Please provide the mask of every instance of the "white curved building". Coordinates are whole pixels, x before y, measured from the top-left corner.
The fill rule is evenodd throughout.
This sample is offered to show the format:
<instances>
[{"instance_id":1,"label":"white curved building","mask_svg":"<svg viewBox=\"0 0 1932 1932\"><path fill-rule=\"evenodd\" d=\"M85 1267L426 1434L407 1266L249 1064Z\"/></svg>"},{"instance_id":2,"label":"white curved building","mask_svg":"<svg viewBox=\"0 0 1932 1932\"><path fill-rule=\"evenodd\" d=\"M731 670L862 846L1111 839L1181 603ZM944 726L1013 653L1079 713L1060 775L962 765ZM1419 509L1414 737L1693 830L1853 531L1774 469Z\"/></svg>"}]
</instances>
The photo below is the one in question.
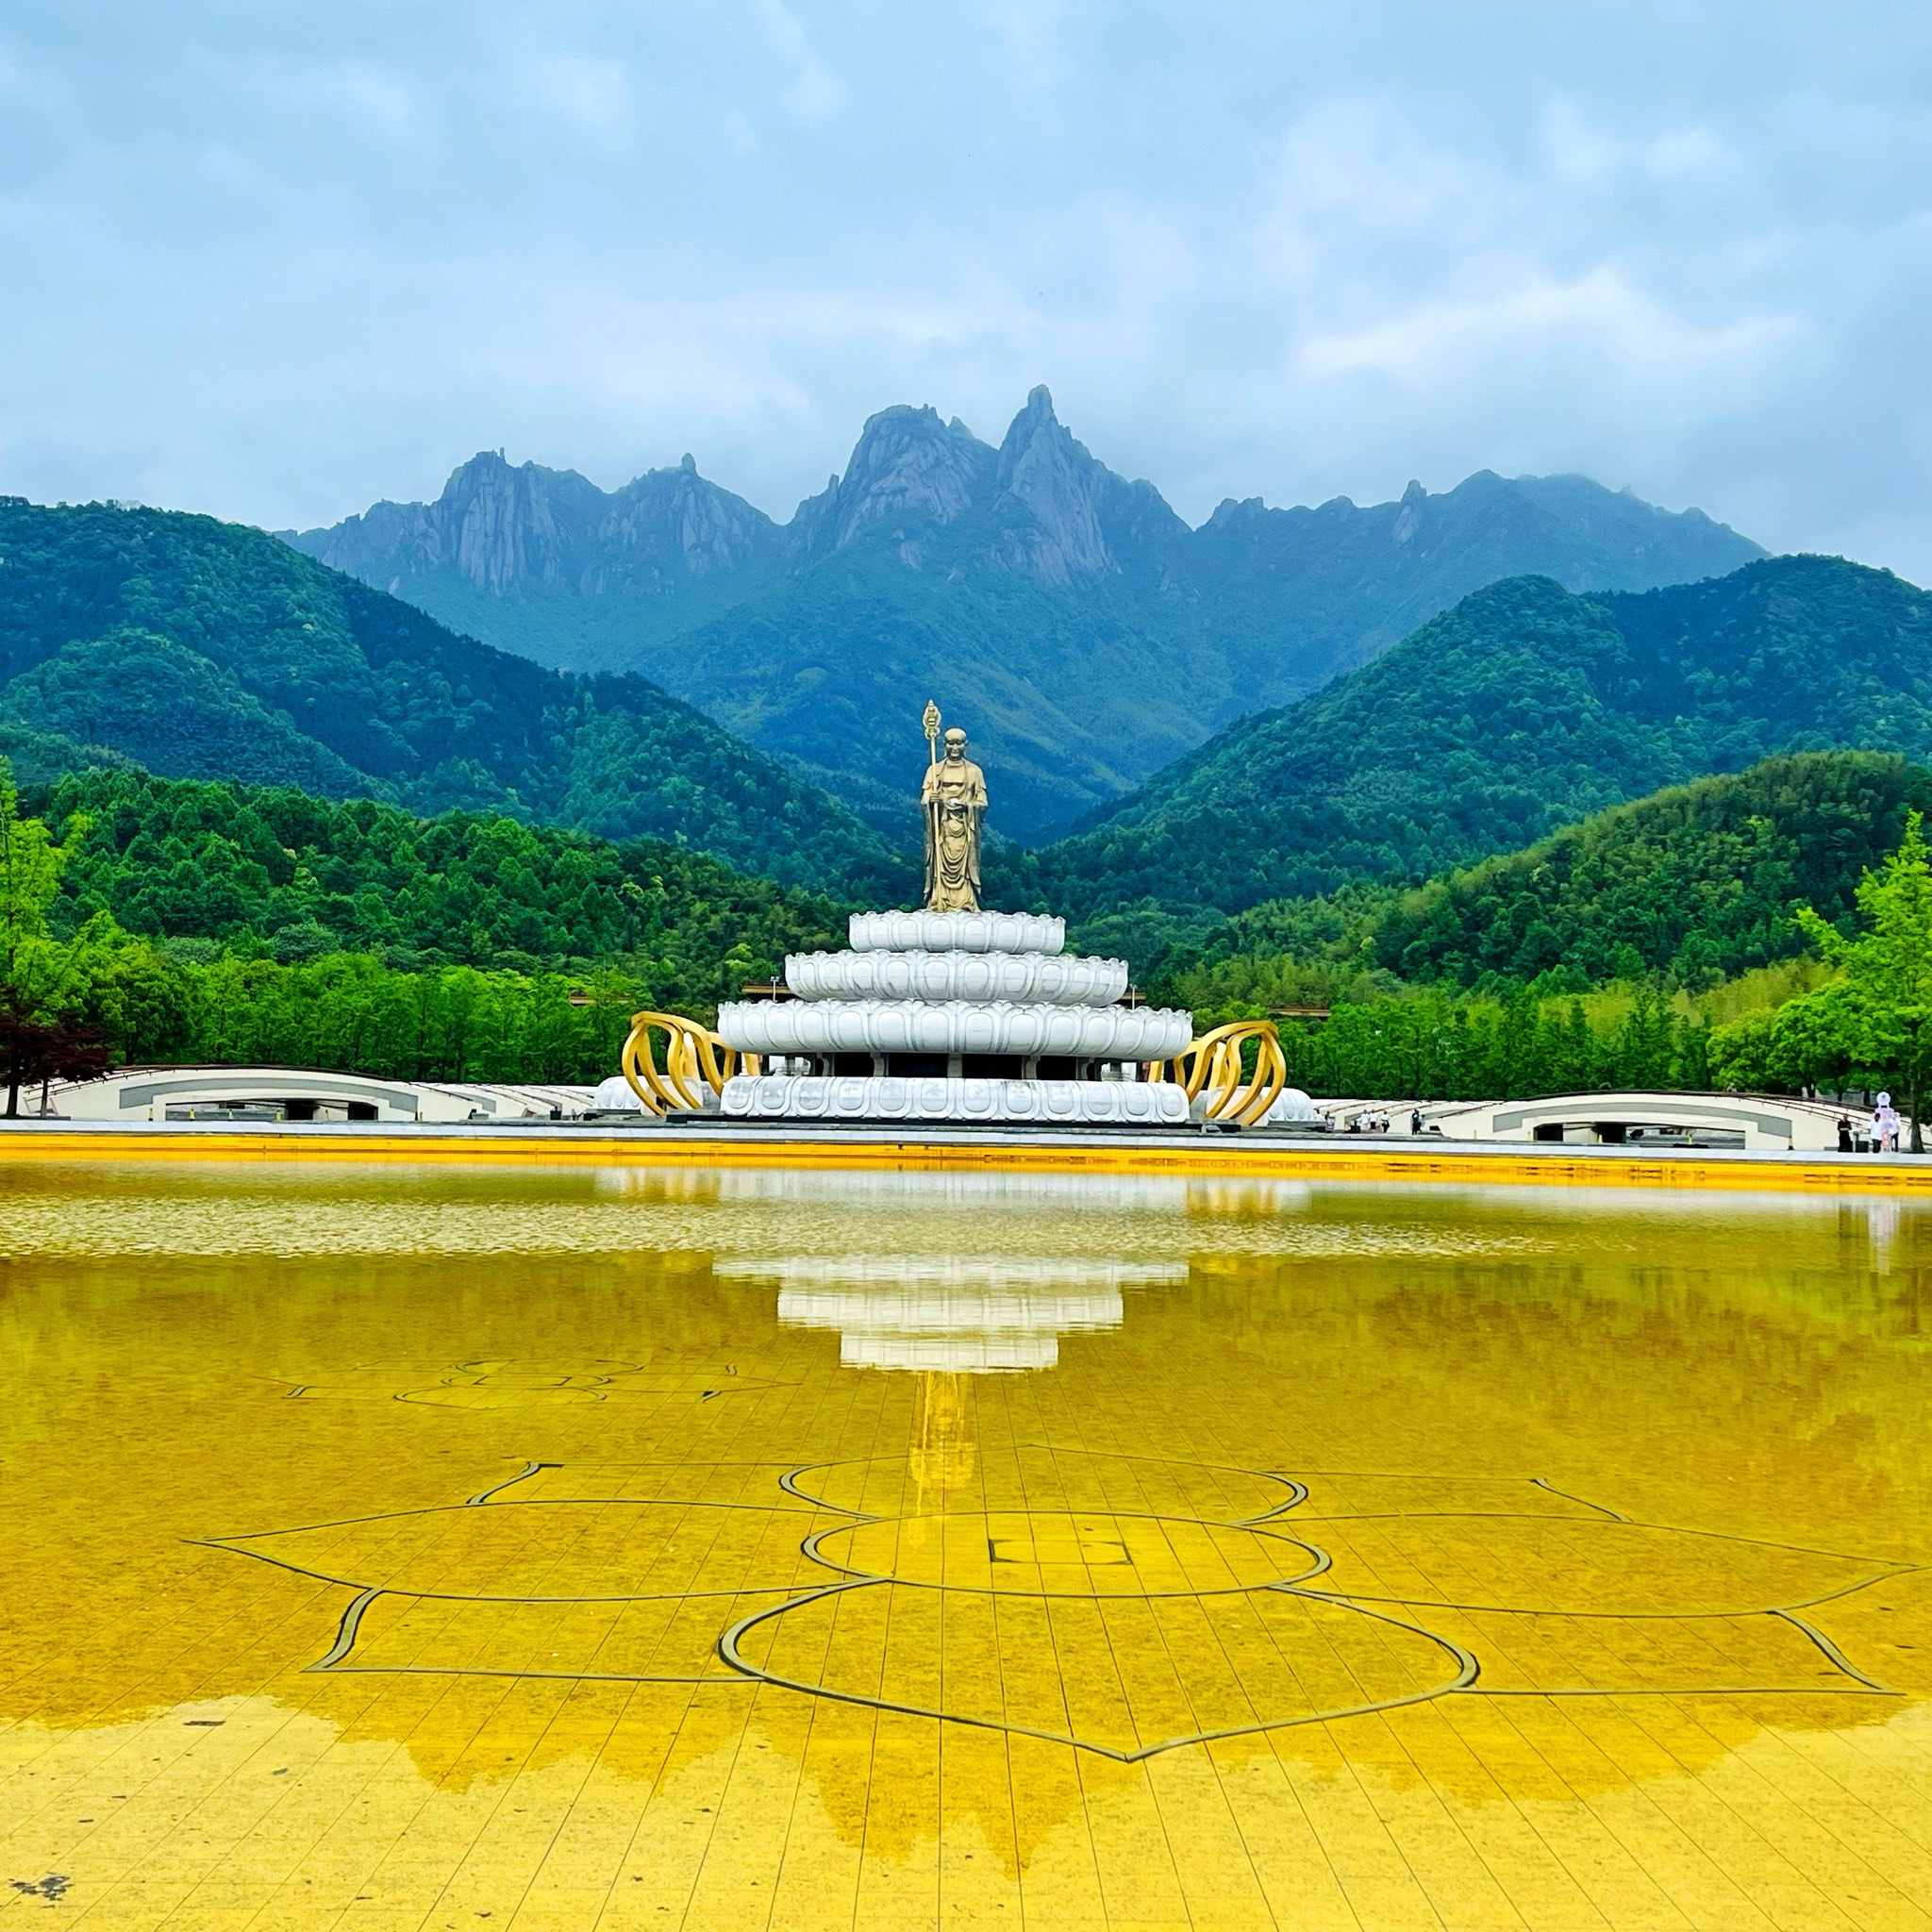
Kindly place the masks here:
<instances>
[{"instance_id":1,"label":"white curved building","mask_svg":"<svg viewBox=\"0 0 1932 1932\"><path fill-rule=\"evenodd\" d=\"M298 1068L228 1065L126 1066L87 1081L52 1083L47 1115L67 1119L231 1124L311 1123L452 1124L575 1118L594 1104L591 1088L569 1084L439 1083Z\"/></svg>"}]
</instances>

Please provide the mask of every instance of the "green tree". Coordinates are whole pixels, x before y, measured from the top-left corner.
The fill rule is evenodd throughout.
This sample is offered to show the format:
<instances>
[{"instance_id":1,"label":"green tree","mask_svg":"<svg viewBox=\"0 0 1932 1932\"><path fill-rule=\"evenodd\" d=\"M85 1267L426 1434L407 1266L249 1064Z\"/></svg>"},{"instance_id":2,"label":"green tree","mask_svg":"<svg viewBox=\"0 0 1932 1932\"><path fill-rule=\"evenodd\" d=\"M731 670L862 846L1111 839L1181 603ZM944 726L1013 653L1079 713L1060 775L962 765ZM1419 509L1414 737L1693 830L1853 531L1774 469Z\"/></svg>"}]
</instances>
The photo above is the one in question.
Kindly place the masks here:
<instances>
[{"instance_id":1,"label":"green tree","mask_svg":"<svg viewBox=\"0 0 1932 1932\"><path fill-rule=\"evenodd\" d=\"M1798 908L1797 919L1826 960L1840 967L1843 977L1831 1004L1851 1057L1872 1066L1894 1066L1903 1074L1911 1121L1911 1152L1924 1152L1920 1114L1926 1083L1925 1056L1932 1047L1932 855L1924 839L1922 813L1909 811L1899 849L1863 877L1855 896L1864 930L1850 940L1808 906ZM1824 994L1811 996L1822 1005Z\"/></svg>"},{"instance_id":2,"label":"green tree","mask_svg":"<svg viewBox=\"0 0 1932 1932\"><path fill-rule=\"evenodd\" d=\"M56 843L44 821L21 816L10 767L0 758L0 1031L6 1041L7 1118L17 1118L19 1091L36 1045L43 1042L44 1030L69 1020L83 999L88 966L99 952L100 923L92 921L69 941L57 940L49 930L48 914L59 891L61 872L87 830L85 820L71 820L65 843Z\"/></svg>"},{"instance_id":3,"label":"green tree","mask_svg":"<svg viewBox=\"0 0 1932 1932\"><path fill-rule=\"evenodd\" d=\"M1813 993L1789 1000L1774 1008L1749 1013L1716 1029L1707 1042L1712 1080L1727 1091L1806 1091L1827 1086L1838 1091L1874 1079L1858 1051L1868 1033L1856 1010L1857 995L1843 980L1835 980Z\"/></svg>"}]
</instances>

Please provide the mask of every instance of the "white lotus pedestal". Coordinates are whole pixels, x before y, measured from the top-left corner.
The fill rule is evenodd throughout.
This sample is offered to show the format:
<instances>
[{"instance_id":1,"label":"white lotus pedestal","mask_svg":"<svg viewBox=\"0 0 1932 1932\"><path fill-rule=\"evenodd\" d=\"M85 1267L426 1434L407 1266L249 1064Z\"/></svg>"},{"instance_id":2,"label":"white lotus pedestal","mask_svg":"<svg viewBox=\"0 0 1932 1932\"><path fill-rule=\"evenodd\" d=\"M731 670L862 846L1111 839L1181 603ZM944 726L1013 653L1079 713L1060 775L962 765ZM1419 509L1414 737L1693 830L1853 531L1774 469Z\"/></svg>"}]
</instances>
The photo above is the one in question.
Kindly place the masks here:
<instances>
[{"instance_id":1,"label":"white lotus pedestal","mask_svg":"<svg viewBox=\"0 0 1932 1932\"><path fill-rule=\"evenodd\" d=\"M1063 956L1064 922L1038 915L922 911L854 914L848 952L789 956L784 983L790 997L725 1004L716 1030L729 1047L760 1057L762 1072L729 1078L721 1095L724 1115L746 1119L1006 1123L1042 1125L1185 1125L1190 1105L1180 1086L1142 1079L1144 1062L1170 1059L1191 1044L1192 1017L1185 1010L1125 1007L1127 970L1124 961Z\"/></svg>"}]
</instances>

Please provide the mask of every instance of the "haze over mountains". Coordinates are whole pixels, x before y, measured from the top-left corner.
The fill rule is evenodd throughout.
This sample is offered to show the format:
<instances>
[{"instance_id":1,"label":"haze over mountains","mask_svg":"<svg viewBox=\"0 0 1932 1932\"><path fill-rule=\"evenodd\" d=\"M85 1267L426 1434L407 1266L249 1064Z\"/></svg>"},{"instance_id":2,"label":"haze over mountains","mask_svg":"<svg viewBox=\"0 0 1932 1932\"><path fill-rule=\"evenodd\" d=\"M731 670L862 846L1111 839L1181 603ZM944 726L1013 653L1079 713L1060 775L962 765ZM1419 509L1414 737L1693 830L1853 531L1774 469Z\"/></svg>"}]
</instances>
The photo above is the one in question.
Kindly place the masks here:
<instances>
[{"instance_id":1,"label":"haze over mountains","mask_svg":"<svg viewBox=\"0 0 1932 1932\"><path fill-rule=\"evenodd\" d=\"M783 525L701 475L691 457L608 493L578 475L482 454L458 470L435 504L382 504L332 528L288 535L298 548L497 646L566 669L640 671L840 796L891 837L906 837L907 799L925 758L917 717L928 695L970 732L993 786L995 827L1029 843L1054 836L1244 714L1301 696L1369 658L1470 591L1507 575L1537 572L1570 590L1639 590L1723 574L1764 554L1754 542L1693 509L1674 514L1577 476L1506 479L1485 471L1441 495L1412 484L1400 502L1284 509L1231 499L1191 530L1150 483L1120 477L1070 435L1043 388L1034 390L997 449L930 408L890 408L868 420L846 469Z\"/></svg>"}]
</instances>

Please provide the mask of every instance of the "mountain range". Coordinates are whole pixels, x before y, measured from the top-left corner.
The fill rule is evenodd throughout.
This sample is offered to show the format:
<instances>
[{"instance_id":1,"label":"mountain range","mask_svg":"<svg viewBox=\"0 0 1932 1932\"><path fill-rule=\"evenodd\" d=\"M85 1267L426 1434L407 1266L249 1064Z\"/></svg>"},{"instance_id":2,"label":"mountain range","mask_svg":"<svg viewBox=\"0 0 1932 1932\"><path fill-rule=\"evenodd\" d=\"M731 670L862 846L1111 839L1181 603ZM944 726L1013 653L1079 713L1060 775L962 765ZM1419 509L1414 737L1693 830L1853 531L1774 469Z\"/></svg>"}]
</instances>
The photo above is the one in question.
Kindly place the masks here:
<instances>
[{"instance_id":1,"label":"mountain range","mask_svg":"<svg viewBox=\"0 0 1932 1932\"><path fill-rule=\"evenodd\" d=\"M929 408L891 407L868 419L845 470L782 525L700 475L691 456L608 493L579 475L482 454L459 467L435 503L382 503L332 527L283 534L298 549L497 647L566 670L641 673L840 797L891 838L902 839L924 753L917 719L928 696L968 729L993 792L994 828L1027 844L1054 837L1245 714L1300 697L1370 658L1467 593L1504 576L1536 572L1573 591L1639 590L1726 573L1764 554L1754 542L1694 509L1672 513L1579 476L1506 478L1483 471L1443 494L1412 483L1398 502L1283 509L1232 498L1192 529L1148 482L1121 477L1070 434L1039 387L995 447Z\"/></svg>"},{"instance_id":2,"label":"mountain range","mask_svg":"<svg viewBox=\"0 0 1932 1932\"><path fill-rule=\"evenodd\" d=\"M1923 802L1932 753L1932 596L1893 575L1837 558L1803 556L1756 559L1724 576L1642 591L1573 591L1545 575L1491 582L1313 694L1239 720L1055 843L989 853L988 902L1069 914L1083 947L1124 953L1157 980L1255 953L1346 959L1422 979L1627 976L1628 960L1690 982L1788 952L1791 895L1841 912L1844 882L1891 842L1903 807ZM482 812L624 841L651 838L853 904L910 904L917 872L908 855L801 774L634 674L557 672L485 645L258 531L180 513L0 500L0 748L31 783L105 765L84 802L117 815L115 908L158 930L217 937L238 919L277 948L339 939L436 958L545 957L631 910L613 908L571 837L514 840L481 818L404 834L398 813ZM723 876L634 847L623 863L697 908L683 963L651 968L710 997L736 968L724 924L766 902ZM309 824L295 791L253 818L132 769L297 789L314 799L377 801L331 809L330 847L266 825ZM452 839L491 868L489 891L454 881ZM916 820L908 783L895 828L907 843ZM401 907L403 874L435 914Z\"/></svg>"},{"instance_id":3,"label":"mountain range","mask_svg":"<svg viewBox=\"0 0 1932 1932\"><path fill-rule=\"evenodd\" d=\"M104 505L49 508L0 497L0 749L22 753L25 778L77 766L135 762L158 774L291 786L329 798L369 797L425 812L475 808L623 839L646 836L708 852L781 881L888 904L914 890L917 868L830 796L642 678L624 674L575 678L451 632L420 609L321 565L259 531L199 516Z\"/></svg>"},{"instance_id":4,"label":"mountain range","mask_svg":"<svg viewBox=\"0 0 1932 1932\"><path fill-rule=\"evenodd\" d=\"M1641 592L1574 592L1541 575L1490 583L1316 693L1239 720L1058 841L1037 851L997 846L988 857L989 902L1041 906L1072 916L1083 941L1144 961L1183 950L1229 916L1363 885L1404 886L1532 842L1596 809L1779 753L1859 747L1932 761L1932 597L1894 576L1835 558L1797 557L1755 560L1726 576ZM190 515L103 506L49 508L0 498L0 744L29 780L89 763L299 788L325 798L374 797L419 812L485 809L617 839L651 836L721 857L744 870L868 904L907 903L916 890L910 778L896 800L896 846L807 778L634 674L561 674L454 633L416 608L300 555L261 532Z\"/></svg>"}]
</instances>

